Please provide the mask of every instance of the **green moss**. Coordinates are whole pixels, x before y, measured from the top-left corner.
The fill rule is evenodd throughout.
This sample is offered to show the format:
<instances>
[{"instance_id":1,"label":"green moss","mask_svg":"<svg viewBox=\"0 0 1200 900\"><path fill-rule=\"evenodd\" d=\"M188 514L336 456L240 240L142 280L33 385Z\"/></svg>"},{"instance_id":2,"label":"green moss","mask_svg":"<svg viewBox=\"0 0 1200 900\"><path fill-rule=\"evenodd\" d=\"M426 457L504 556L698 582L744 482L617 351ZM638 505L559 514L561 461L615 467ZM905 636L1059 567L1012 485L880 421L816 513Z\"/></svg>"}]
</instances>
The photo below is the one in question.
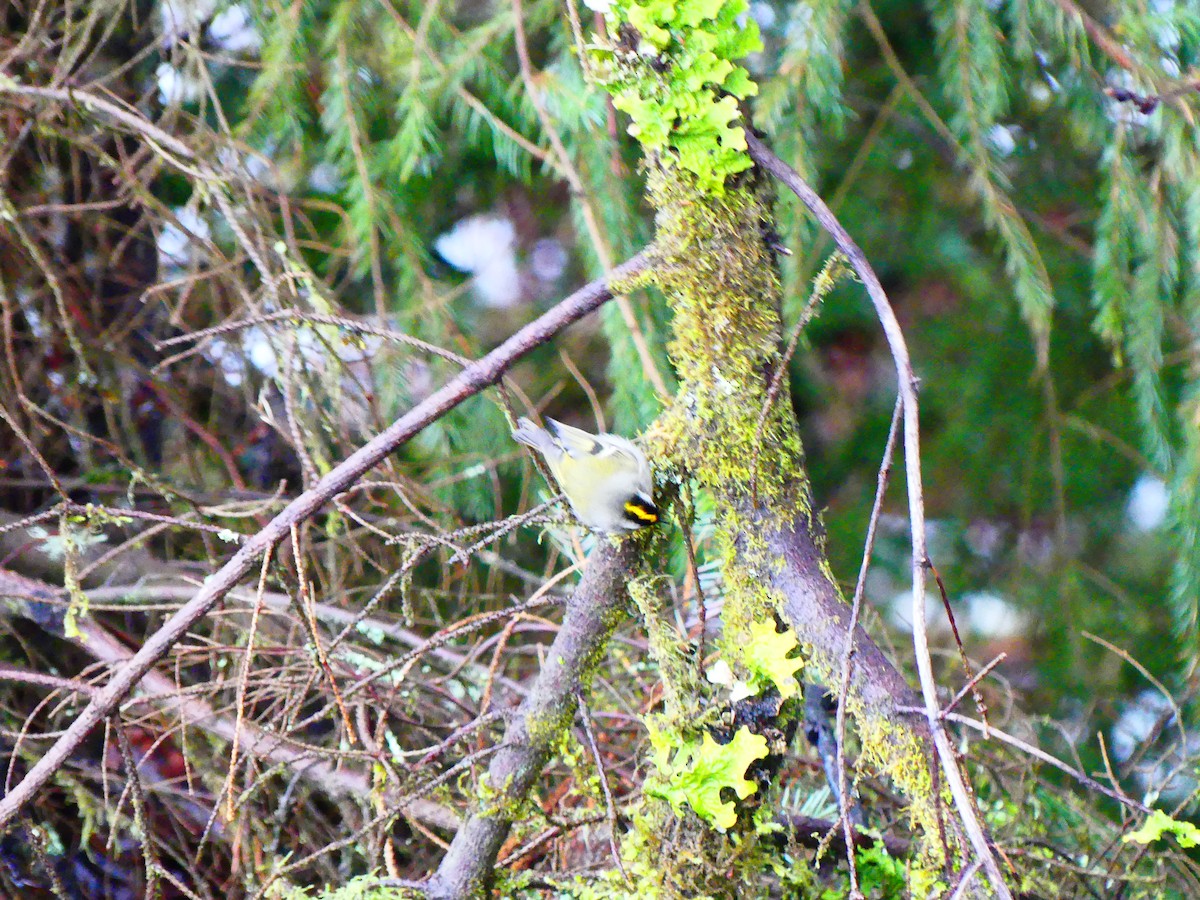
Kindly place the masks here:
<instances>
[{"instance_id":1,"label":"green moss","mask_svg":"<svg viewBox=\"0 0 1200 900\"><path fill-rule=\"evenodd\" d=\"M733 897L761 897L767 894L765 874L773 870L787 897L811 896L798 890L813 881L805 867L782 861L774 846L754 830L723 835L706 826L695 814L687 810L677 819L666 802L648 797L631 811L630 828L622 840L621 855L629 882L612 869L599 879L579 879L558 895L590 900L673 900L686 897L690 900L715 900Z\"/></svg>"},{"instance_id":2,"label":"green moss","mask_svg":"<svg viewBox=\"0 0 1200 900\"><path fill-rule=\"evenodd\" d=\"M269 890L269 896L274 900L404 900L404 898L418 898L423 896L418 890L392 887L380 884L381 876L370 875L358 877L337 888L329 887L322 889L307 889L295 887L279 887Z\"/></svg>"},{"instance_id":3,"label":"green moss","mask_svg":"<svg viewBox=\"0 0 1200 900\"><path fill-rule=\"evenodd\" d=\"M656 211L655 264L649 275L672 307L674 335L667 348L681 386L675 400L645 436L656 467L712 493L720 505L714 540L723 565L722 656L749 673L744 649L783 609L772 585L779 564L763 535L806 519L813 535L822 532L811 502L797 426L788 400L769 399L769 386L781 362L781 290L775 257L762 237L763 226L773 221L770 193L756 183L740 150L735 103L720 91L737 94L734 60L727 52L747 36L731 41L730 9L745 7L742 0L643 1L617 0L607 18L616 43L600 54L601 79L633 121L631 130L647 152L647 194ZM880 709L868 709L860 696L850 696L847 709L858 726L862 762L887 775L912 802L911 818L928 838L915 871L935 878L940 866L936 801L924 745L915 732ZM697 855L686 863L675 850L667 861L659 852L665 810L648 804L626 843L632 864L644 859L668 868L650 883L670 896L672 883L686 884L699 896L731 843L711 842L710 830L684 816L675 825L678 840L695 842ZM668 716L682 741L684 668L670 638L655 625L655 592L645 584L635 589L667 687ZM697 94L714 108L697 117L707 148L699 157L689 156L686 107L678 92ZM837 658L828 648L810 654L813 676L833 685ZM724 29L726 44L707 46L690 40L684 18L697 17L693 29L708 35ZM729 896L740 869L726 865L717 895ZM830 270L813 291L827 291L836 277ZM839 590L826 561L820 567L833 592ZM734 833L743 846L754 841L743 831ZM714 54L698 62L694 52Z\"/></svg>"},{"instance_id":4,"label":"green moss","mask_svg":"<svg viewBox=\"0 0 1200 900\"><path fill-rule=\"evenodd\" d=\"M630 581L628 588L630 596L641 615L649 641L650 654L657 665L664 688L664 701L668 716L678 724L695 713L700 686L696 683L694 666L690 664L677 628L664 614L664 596L660 589L664 580L660 576L642 575Z\"/></svg>"},{"instance_id":5,"label":"green moss","mask_svg":"<svg viewBox=\"0 0 1200 900\"><path fill-rule=\"evenodd\" d=\"M766 401L767 374L779 363L779 285L774 261L759 232L758 224L770 220L769 204L749 184L732 188L718 198L705 194L694 181L658 167L648 174L648 191L657 212L655 280L674 310L674 335L667 350L683 384L674 407L652 434L652 439L673 438L672 453L701 483L718 488L731 484L748 485L757 469L759 489L769 497L778 493L778 485L769 480L770 473L794 471L803 458L788 405L773 404L759 430L759 420ZM720 453L712 453L713 441L719 441Z\"/></svg>"},{"instance_id":6,"label":"green moss","mask_svg":"<svg viewBox=\"0 0 1200 900\"><path fill-rule=\"evenodd\" d=\"M647 435L652 452L717 496L721 509L714 540L724 564L722 657L745 670L744 647L782 610L782 599L771 586L778 562L761 536L764 529L784 529L798 518L808 517L813 534L820 534L804 472L804 454L788 401L767 403L770 381L780 361L779 285L773 259L760 234L759 223L773 220L769 203L750 180L731 186L720 196L707 195L696 181L677 171L656 166L648 175L649 195L657 210L656 283L673 307L675 332L669 351L681 382L678 398ZM915 732L851 695L847 709L858 728L862 763L889 777L912 803L909 813L914 825L929 838L916 871L941 872L935 793L923 744ZM809 654L810 678L836 684L836 659L828 653ZM820 570L834 591L839 589L824 559Z\"/></svg>"}]
</instances>

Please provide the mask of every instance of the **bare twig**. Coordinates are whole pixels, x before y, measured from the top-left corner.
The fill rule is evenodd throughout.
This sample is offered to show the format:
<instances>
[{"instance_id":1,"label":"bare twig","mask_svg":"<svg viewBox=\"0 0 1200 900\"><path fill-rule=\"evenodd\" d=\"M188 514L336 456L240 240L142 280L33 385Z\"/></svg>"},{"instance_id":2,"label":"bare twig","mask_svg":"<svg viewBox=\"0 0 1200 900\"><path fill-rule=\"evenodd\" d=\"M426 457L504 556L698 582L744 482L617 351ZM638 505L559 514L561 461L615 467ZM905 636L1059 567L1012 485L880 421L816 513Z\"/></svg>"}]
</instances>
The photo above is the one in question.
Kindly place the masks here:
<instances>
[{"instance_id":1,"label":"bare twig","mask_svg":"<svg viewBox=\"0 0 1200 900\"><path fill-rule=\"evenodd\" d=\"M306 312L299 310L283 310L275 313L253 316L190 332L156 342L155 349L163 349L184 343L202 345L211 338L266 325L282 322L327 325L351 332L371 335L407 345L463 366L470 364L470 360L456 353L401 332L347 316L339 316ZM158 362L151 371L157 372L168 368L183 357L195 353L194 349Z\"/></svg>"},{"instance_id":2,"label":"bare twig","mask_svg":"<svg viewBox=\"0 0 1200 900\"><path fill-rule=\"evenodd\" d=\"M590 713L582 695L577 696L583 729L596 766L597 772L605 802L606 813L609 826L609 845L613 861L625 882L632 887L633 883L625 869L621 857L617 837L618 823L616 809L601 755L590 719Z\"/></svg>"},{"instance_id":3,"label":"bare twig","mask_svg":"<svg viewBox=\"0 0 1200 900\"><path fill-rule=\"evenodd\" d=\"M643 252L613 271L611 279L594 282L577 291L447 383L342 462L285 508L204 583L200 590L159 628L90 703L67 730L11 791L0 800L0 827L7 824L68 759L86 737L173 645L245 576L257 559L286 535L292 524L306 520L399 446L460 403L498 381L513 364L565 328L614 297L608 283L634 277L649 268L650 258Z\"/></svg>"},{"instance_id":4,"label":"bare twig","mask_svg":"<svg viewBox=\"0 0 1200 900\"><path fill-rule=\"evenodd\" d=\"M558 166L568 182L581 210L588 233L601 264L607 273L612 267L612 252L601 228L592 203L587 194L583 181L575 167L542 99L529 56L524 26L521 0L513 0L514 32L520 70L530 100L551 143ZM617 307L628 330L641 364L645 378L661 397L669 397L669 392L628 298L621 296L616 298Z\"/></svg>"},{"instance_id":5,"label":"bare twig","mask_svg":"<svg viewBox=\"0 0 1200 900\"><path fill-rule=\"evenodd\" d=\"M1077 769L1060 760L1052 755L1023 740L991 726L986 726L986 732L989 738L997 739L1059 770L1073 778L1086 788L1099 792L1123 805L1145 814L1151 811L1149 807L1123 793L1109 788ZM946 720L972 728L981 732L985 731L985 723L957 713L948 713L944 716ZM924 715L925 709L915 708L911 710L902 710Z\"/></svg>"},{"instance_id":6,"label":"bare twig","mask_svg":"<svg viewBox=\"0 0 1200 900\"><path fill-rule=\"evenodd\" d=\"M846 847L852 848L854 824L849 814L848 789L845 754L846 714L846 699L849 693L854 651L854 637L860 615L866 579L875 540L877 526L890 474L902 411L902 402L898 396L877 477L877 487L869 520L861 564L852 601L852 607L841 671L841 686L837 696L836 729L836 754L838 791L841 804L841 819ZM858 892L856 861L853 852L847 854L852 892Z\"/></svg>"},{"instance_id":7,"label":"bare twig","mask_svg":"<svg viewBox=\"0 0 1200 900\"><path fill-rule=\"evenodd\" d=\"M792 829L794 839L804 847L817 847L824 843L826 836L831 836L828 845L833 852L844 852L846 848L843 843L845 836L838 837L838 822L824 819L798 815L789 815L779 818L780 823ZM868 849L878 842L883 843L889 855L897 859L907 858L912 852L912 844L906 839L885 835L880 837L856 827L849 834L855 849Z\"/></svg>"},{"instance_id":8,"label":"bare twig","mask_svg":"<svg viewBox=\"0 0 1200 900\"><path fill-rule=\"evenodd\" d=\"M975 688L992 670L1007 658L1007 652L1001 652L988 663L965 684L944 708L943 713L951 711L957 706L968 693L972 693L978 698L978 693ZM986 709L981 700L977 700L977 705L982 721L987 725L987 720L984 713Z\"/></svg>"},{"instance_id":9,"label":"bare twig","mask_svg":"<svg viewBox=\"0 0 1200 900\"><path fill-rule=\"evenodd\" d=\"M987 721L987 707L980 692L976 688L981 676L975 676L965 650L945 585L940 573L932 561L927 559L925 564L934 577L946 617L951 629L961 663L968 681L963 690L971 692L981 719L986 725ZM955 698L948 708L952 708L960 698Z\"/></svg>"},{"instance_id":10,"label":"bare twig","mask_svg":"<svg viewBox=\"0 0 1200 900\"><path fill-rule=\"evenodd\" d=\"M1133 657L1129 652L1094 634L1084 631L1081 636L1101 646L1124 660L1156 688L1165 699L1170 708L1175 725L1179 732L1180 748L1186 748L1188 741L1182 711L1174 698L1162 682L1158 679L1142 664Z\"/></svg>"}]
</instances>

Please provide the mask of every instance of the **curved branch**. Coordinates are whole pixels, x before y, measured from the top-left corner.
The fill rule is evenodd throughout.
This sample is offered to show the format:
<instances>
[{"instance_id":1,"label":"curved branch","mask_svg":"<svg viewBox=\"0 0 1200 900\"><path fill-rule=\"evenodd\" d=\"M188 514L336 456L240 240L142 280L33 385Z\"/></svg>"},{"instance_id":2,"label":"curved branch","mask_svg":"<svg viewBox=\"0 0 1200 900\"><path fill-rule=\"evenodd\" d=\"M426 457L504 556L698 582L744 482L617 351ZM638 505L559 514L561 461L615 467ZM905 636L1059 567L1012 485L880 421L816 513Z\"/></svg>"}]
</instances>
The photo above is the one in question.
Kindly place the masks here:
<instances>
[{"instance_id":1,"label":"curved branch","mask_svg":"<svg viewBox=\"0 0 1200 900\"><path fill-rule=\"evenodd\" d=\"M913 546L912 573L913 632L915 655L929 728L946 781L965 832L997 896L1003 900L1010 900L1011 896L979 820L942 721L926 634L924 597L927 554L920 455L917 391L918 380L914 374L903 333L881 284L861 249L814 190L805 183L798 173L772 153L747 127L745 132L750 156L758 166L792 190L845 255L866 289L878 316L895 363L903 406L905 465Z\"/></svg>"},{"instance_id":2,"label":"curved branch","mask_svg":"<svg viewBox=\"0 0 1200 900\"><path fill-rule=\"evenodd\" d=\"M438 418L487 387L496 383L513 364L568 326L614 297L608 285L635 277L650 267L650 257L644 251L613 271L608 278L592 282L525 327L410 410L300 495L243 545L223 567L207 579L199 591L161 626L117 673L18 784L0 800L0 828L9 823L72 754L96 725L108 716L160 658L229 591L236 586L265 551L287 535L293 525L305 521L394 450Z\"/></svg>"}]
</instances>

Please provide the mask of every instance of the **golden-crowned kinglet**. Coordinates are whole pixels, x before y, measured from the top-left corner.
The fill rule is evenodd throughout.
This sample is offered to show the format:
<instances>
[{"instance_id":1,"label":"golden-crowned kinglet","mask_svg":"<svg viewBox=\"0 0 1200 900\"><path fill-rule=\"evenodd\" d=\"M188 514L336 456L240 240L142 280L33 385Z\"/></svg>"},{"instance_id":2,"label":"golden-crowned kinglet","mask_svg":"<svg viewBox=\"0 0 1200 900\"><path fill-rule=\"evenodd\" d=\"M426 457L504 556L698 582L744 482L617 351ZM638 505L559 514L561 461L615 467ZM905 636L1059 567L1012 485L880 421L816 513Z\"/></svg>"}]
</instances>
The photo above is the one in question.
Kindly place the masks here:
<instances>
[{"instance_id":1,"label":"golden-crowned kinglet","mask_svg":"<svg viewBox=\"0 0 1200 900\"><path fill-rule=\"evenodd\" d=\"M547 418L548 430L538 427L526 418L521 418L513 434L515 439L541 453L566 496L578 520L591 530L607 533L630 532L658 522L659 512L652 498L653 483L651 469L645 454L630 441L622 437L609 434L592 434Z\"/></svg>"}]
</instances>

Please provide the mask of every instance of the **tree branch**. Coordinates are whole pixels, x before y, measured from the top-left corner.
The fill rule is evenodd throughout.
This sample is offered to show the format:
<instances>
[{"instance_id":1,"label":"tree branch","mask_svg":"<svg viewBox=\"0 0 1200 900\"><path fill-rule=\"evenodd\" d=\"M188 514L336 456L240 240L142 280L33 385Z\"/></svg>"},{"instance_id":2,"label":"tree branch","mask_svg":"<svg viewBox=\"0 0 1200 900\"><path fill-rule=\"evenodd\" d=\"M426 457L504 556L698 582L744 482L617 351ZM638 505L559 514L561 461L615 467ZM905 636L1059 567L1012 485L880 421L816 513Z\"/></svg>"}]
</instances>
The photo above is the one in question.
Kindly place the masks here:
<instances>
[{"instance_id":1,"label":"tree branch","mask_svg":"<svg viewBox=\"0 0 1200 900\"><path fill-rule=\"evenodd\" d=\"M903 402L904 451L912 541L912 608L914 648L928 725L946 781L965 832L997 896L1003 900L1011 897L973 804L942 721L925 628L924 590L927 555L920 456L917 380L912 367L904 337L886 294L865 255L817 193L789 166L773 154L747 127L745 131L749 153L754 162L793 191L848 259L868 293L885 334L897 370L899 391ZM781 552L796 552L785 534L777 534ZM798 537L812 538L805 529L791 532ZM859 647L863 664L868 660L867 648ZM839 620L850 613L842 603ZM793 595L787 594L790 609Z\"/></svg>"},{"instance_id":2,"label":"tree branch","mask_svg":"<svg viewBox=\"0 0 1200 900\"><path fill-rule=\"evenodd\" d=\"M366 796L371 792L371 780L360 772L317 757L312 752L291 746L280 735L265 731L250 723L241 723L239 740L241 751L270 765L285 765L329 797ZM185 693L167 676L151 669L138 686L141 695L160 710L176 716L186 725L199 728L225 741L233 741L237 725L230 717L217 713L209 703ZM134 654L105 627L91 618L84 617L78 625L79 633L72 641L97 660L115 667L128 661ZM31 596L62 603L61 593L49 585L0 568L0 600L26 604ZM458 818L452 811L438 803L420 798L410 800L399 799L398 803L404 814L451 833L459 826ZM99 691L84 683L39 674L0 671L0 679L12 678L61 690L82 690L92 697Z\"/></svg>"},{"instance_id":3,"label":"tree branch","mask_svg":"<svg viewBox=\"0 0 1200 900\"><path fill-rule=\"evenodd\" d=\"M626 596L625 582L639 552L637 540L628 538L615 545L605 540L591 554L582 580L568 604L563 624L546 656L546 662L522 704L511 719L503 743L490 763L485 783L488 789L476 810L457 833L438 870L424 888L426 895L437 900L473 896L489 877L503 843L556 742L569 729L577 706L577 696L590 678L598 656L613 629L623 615Z\"/></svg>"},{"instance_id":4,"label":"tree branch","mask_svg":"<svg viewBox=\"0 0 1200 900\"><path fill-rule=\"evenodd\" d=\"M421 402L300 495L248 541L222 568L208 578L197 594L170 617L96 695L79 716L12 790L0 800L0 828L4 827L70 757L92 729L108 715L161 657L237 583L263 554L286 535L292 525L305 521L389 454L442 415L499 380L513 364L571 324L614 297L609 284L628 280L650 267L650 255L642 252L614 270L608 278L592 282L522 329Z\"/></svg>"}]
</instances>

